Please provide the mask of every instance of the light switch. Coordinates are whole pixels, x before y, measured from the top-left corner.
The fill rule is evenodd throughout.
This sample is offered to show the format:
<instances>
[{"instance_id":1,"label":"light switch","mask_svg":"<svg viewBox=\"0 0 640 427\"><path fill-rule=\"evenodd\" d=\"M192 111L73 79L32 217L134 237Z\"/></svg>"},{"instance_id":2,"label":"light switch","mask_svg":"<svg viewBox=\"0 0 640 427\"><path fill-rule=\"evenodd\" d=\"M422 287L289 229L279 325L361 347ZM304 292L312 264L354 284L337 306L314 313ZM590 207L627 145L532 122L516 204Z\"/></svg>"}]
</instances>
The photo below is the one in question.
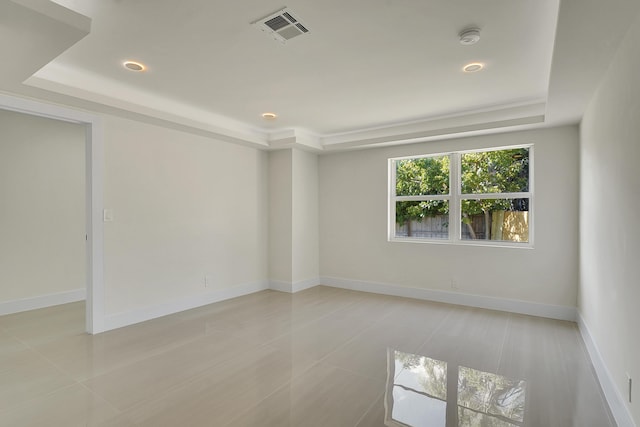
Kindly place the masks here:
<instances>
[{"instance_id":1,"label":"light switch","mask_svg":"<svg viewBox=\"0 0 640 427\"><path fill-rule=\"evenodd\" d=\"M114 218L113 211L112 209L104 209L103 214L103 221L106 222L112 222Z\"/></svg>"}]
</instances>

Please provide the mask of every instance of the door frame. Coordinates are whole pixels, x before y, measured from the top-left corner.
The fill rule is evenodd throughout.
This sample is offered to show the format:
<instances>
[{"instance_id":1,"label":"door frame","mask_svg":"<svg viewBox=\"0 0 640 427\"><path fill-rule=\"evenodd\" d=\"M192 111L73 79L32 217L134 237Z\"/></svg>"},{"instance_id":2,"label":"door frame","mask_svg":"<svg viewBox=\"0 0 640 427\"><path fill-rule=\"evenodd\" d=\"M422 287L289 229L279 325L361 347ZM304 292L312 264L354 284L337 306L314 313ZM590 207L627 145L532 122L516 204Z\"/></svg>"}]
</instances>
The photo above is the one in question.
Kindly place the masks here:
<instances>
[{"instance_id":1,"label":"door frame","mask_svg":"<svg viewBox=\"0 0 640 427\"><path fill-rule=\"evenodd\" d=\"M0 93L0 109L84 125L86 130L85 145L85 165L86 181L85 200L87 248L85 252L86 258L86 330L90 335L105 331L104 289L104 227L103 220L104 198L104 148L102 119L97 115L52 104L17 97Z\"/></svg>"}]
</instances>

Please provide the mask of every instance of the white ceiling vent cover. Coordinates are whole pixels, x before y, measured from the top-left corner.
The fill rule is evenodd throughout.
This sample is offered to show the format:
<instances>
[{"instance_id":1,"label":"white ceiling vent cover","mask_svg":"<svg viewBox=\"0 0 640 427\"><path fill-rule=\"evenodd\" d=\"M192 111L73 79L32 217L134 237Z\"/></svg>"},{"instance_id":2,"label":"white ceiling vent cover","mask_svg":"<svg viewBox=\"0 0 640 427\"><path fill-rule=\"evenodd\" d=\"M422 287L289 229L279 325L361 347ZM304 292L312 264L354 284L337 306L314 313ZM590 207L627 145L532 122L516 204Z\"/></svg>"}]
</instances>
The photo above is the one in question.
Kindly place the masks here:
<instances>
[{"instance_id":1,"label":"white ceiling vent cover","mask_svg":"<svg viewBox=\"0 0 640 427\"><path fill-rule=\"evenodd\" d=\"M252 24L261 30L269 34L275 39L283 43L295 37L305 34L309 32L308 28L303 24L291 10L286 7L278 11L254 22Z\"/></svg>"}]
</instances>

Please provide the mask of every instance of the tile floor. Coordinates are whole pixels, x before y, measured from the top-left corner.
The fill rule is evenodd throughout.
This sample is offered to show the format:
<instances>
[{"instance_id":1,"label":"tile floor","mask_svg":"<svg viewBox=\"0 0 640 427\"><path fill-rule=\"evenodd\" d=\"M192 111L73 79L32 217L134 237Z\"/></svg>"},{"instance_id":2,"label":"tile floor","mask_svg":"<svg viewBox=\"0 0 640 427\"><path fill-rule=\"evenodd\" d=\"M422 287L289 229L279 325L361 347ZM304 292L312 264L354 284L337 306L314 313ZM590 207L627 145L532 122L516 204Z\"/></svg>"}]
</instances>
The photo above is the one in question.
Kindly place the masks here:
<instances>
[{"instance_id":1,"label":"tile floor","mask_svg":"<svg viewBox=\"0 0 640 427\"><path fill-rule=\"evenodd\" d=\"M0 426L262 426L336 427L341 426L481 426L602 427L615 426L574 323L323 287L318 287L294 294L265 291L94 336L84 334L84 304L77 303L0 317Z\"/></svg>"}]
</instances>

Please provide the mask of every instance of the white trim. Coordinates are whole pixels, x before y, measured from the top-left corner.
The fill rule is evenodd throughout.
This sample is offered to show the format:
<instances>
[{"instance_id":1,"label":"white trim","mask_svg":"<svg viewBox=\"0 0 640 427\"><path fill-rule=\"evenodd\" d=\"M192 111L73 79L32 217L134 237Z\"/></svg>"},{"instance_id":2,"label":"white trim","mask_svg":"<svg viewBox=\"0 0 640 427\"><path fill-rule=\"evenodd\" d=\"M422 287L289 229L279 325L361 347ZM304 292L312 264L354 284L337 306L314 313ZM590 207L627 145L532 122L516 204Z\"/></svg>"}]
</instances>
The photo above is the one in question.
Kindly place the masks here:
<instances>
[{"instance_id":1,"label":"white trim","mask_svg":"<svg viewBox=\"0 0 640 427\"><path fill-rule=\"evenodd\" d=\"M408 238L410 237L403 237L399 238L393 238L388 241L398 243L408 243L446 245L461 246L493 247L499 248L522 249L529 249L527 250L535 249L531 244L523 242L511 242L495 240L464 240L454 241L447 239L441 239L431 238L431 239L416 237Z\"/></svg>"},{"instance_id":2,"label":"white trim","mask_svg":"<svg viewBox=\"0 0 640 427\"><path fill-rule=\"evenodd\" d=\"M105 331L116 329L161 317L226 300L258 292L269 289L268 283L265 280L260 282L250 283L231 287L204 294L194 295L161 304L132 311L110 314L105 317Z\"/></svg>"},{"instance_id":3,"label":"white trim","mask_svg":"<svg viewBox=\"0 0 640 427\"><path fill-rule=\"evenodd\" d=\"M272 280L270 280L268 284L269 289L276 291L282 292L291 293L293 292L293 288L292 283L284 281Z\"/></svg>"},{"instance_id":4,"label":"white trim","mask_svg":"<svg viewBox=\"0 0 640 427\"><path fill-rule=\"evenodd\" d=\"M578 311L577 318L578 327L584 342L607 402L618 427L636 427L631 414L625 400L616 386L612 376L607 367L602 357L586 323L581 313Z\"/></svg>"},{"instance_id":5,"label":"white trim","mask_svg":"<svg viewBox=\"0 0 640 427\"><path fill-rule=\"evenodd\" d=\"M104 303L104 230L103 216L104 208L104 144L103 137L104 133L102 122L99 118L93 118L91 123L87 128L86 146L87 194L86 198L87 226L87 249L86 253L88 266L87 271L87 293L86 328L88 333L94 334L104 331L105 316Z\"/></svg>"},{"instance_id":6,"label":"white trim","mask_svg":"<svg viewBox=\"0 0 640 427\"><path fill-rule=\"evenodd\" d=\"M268 148L267 133L248 124L174 99L168 98L157 93L138 89L124 84L118 81L101 77L97 74L84 72L82 69L65 65L55 62L51 62L24 81L25 85L93 102L115 108L136 113L203 131L212 133L215 138L234 143L249 144L254 147L264 149ZM85 90L81 87L91 87L100 89Z\"/></svg>"},{"instance_id":7,"label":"white trim","mask_svg":"<svg viewBox=\"0 0 640 427\"><path fill-rule=\"evenodd\" d=\"M299 292L308 289L312 288L316 286L320 285L320 277L315 277L317 278L312 278L303 280L296 282L293 283L292 288L293 293Z\"/></svg>"},{"instance_id":8,"label":"white trim","mask_svg":"<svg viewBox=\"0 0 640 427\"><path fill-rule=\"evenodd\" d=\"M459 196L460 200L490 200L497 199L495 200L506 199L531 198L531 192L519 192L517 193L489 193L467 194L460 194Z\"/></svg>"},{"instance_id":9,"label":"white trim","mask_svg":"<svg viewBox=\"0 0 640 427\"><path fill-rule=\"evenodd\" d=\"M444 194L440 195L425 195L403 196L395 196L395 202L409 201L413 201L442 200L448 201L452 197L448 194ZM394 179L395 182L395 176Z\"/></svg>"},{"instance_id":10,"label":"white trim","mask_svg":"<svg viewBox=\"0 0 640 427\"><path fill-rule=\"evenodd\" d=\"M86 195L87 258L86 311L86 329L88 333L94 334L104 331L104 229L102 220L104 185L104 157L102 120L98 116L88 113L59 106L7 95L0 93L0 109L18 112L58 120L86 125L87 133L85 145L87 182Z\"/></svg>"},{"instance_id":11,"label":"white trim","mask_svg":"<svg viewBox=\"0 0 640 427\"><path fill-rule=\"evenodd\" d=\"M86 296L86 289L81 288L79 289L25 298L0 302L0 315L5 315L43 308L85 300Z\"/></svg>"},{"instance_id":12,"label":"white trim","mask_svg":"<svg viewBox=\"0 0 640 427\"><path fill-rule=\"evenodd\" d=\"M469 111L457 114L430 118L410 122L400 123L380 127L368 128L343 133L320 135L320 140L325 151L344 149L362 148L385 145L394 145L445 139L455 137L479 135L537 127L544 122L546 105L543 99L529 103L514 104L507 106L488 108L481 110Z\"/></svg>"},{"instance_id":13,"label":"white trim","mask_svg":"<svg viewBox=\"0 0 640 427\"><path fill-rule=\"evenodd\" d=\"M294 293L298 292L317 286L321 284L321 279L317 277L294 282L293 283L284 281L270 280L269 283L269 289L282 292L290 293Z\"/></svg>"},{"instance_id":14,"label":"white trim","mask_svg":"<svg viewBox=\"0 0 640 427\"><path fill-rule=\"evenodd\" d=\"M554 305L502 298L453 292L438 290L406 287L388 284L331 277L321 277L320 284L337 288L411 298L495 310L576 322L576 307Z\"/></svg>"},{"instance_id":15,"label":"white trim","mask_svg":"<svg viewBox=\"0 0 640 427\"><path fill-rule=\"evenodd\" d=\"M389 242L395 238L396 224L396 204L395 200L396 194L396 159L388 159L388 174L387 199L388 203L387 210L388 215L387 222L387 238Z\"/></svg>"},{"instance_id":16,"label":"white trim","mask_svg":"<svg viewBox=\"0 0 640 427\"><path fill-rule=\"evenodd\" d=\"M448 242L456 244L460 242L464 242L462 238L462 200L460 196L462 183L461 178L462 171L461 168L461 154L454 154L456 153L450 155L450 180L449 184L450 188L450 192L453 196L449 203L449 237ZM451 171L455 171L455 173L451 173Z\"/></svg>"}]
</instances>

